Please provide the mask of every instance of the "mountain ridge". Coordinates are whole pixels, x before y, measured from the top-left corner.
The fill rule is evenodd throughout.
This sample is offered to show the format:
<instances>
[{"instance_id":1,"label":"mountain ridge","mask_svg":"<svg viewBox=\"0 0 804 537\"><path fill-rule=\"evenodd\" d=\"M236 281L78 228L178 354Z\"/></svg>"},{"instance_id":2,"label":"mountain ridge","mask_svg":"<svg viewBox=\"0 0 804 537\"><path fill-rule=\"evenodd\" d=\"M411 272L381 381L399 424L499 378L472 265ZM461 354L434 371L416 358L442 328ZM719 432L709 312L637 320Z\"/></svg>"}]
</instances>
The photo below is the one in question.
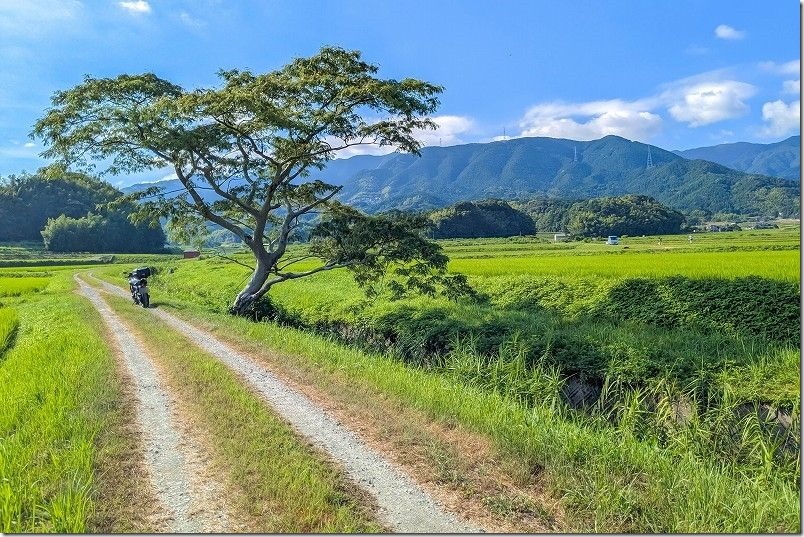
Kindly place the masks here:
<instances>
[{"instance_id":1,"label":"mountain ridge","mask_svg":"<svg viewBox=\"0 0 804 537\"><path fill-rule=\"evenodd\" d=\"M599 139L588 141L540 137L525 138L442 147L424 147L420 156L398 153L376 156L364 155L330 161L322 171L316 171L310 175L340 186L339 200L370 212L392 209L423 210L442 208L457 202L490 198L511 199L543 196L579 199L630 194L648 195L681 211L730 212L749 214L798 214L799 182L771 176L741 172L710 161L689 159L659 147L610 135Z\"/></svg>"},{"instance_id":2,"label":"mountain ridge","mask_svg":"<svg viewBox=\"0 0 804 537\"><path fill-rule=\"evenodd\" d=\"M799 134L778 142L767 144L761 144L745 142L739 142L672 151L677 155L690 159L702 159L718 163L739 171L773 176L793 180L801 179L800 151L801 139Z\"/></svg>"}]
</instances>

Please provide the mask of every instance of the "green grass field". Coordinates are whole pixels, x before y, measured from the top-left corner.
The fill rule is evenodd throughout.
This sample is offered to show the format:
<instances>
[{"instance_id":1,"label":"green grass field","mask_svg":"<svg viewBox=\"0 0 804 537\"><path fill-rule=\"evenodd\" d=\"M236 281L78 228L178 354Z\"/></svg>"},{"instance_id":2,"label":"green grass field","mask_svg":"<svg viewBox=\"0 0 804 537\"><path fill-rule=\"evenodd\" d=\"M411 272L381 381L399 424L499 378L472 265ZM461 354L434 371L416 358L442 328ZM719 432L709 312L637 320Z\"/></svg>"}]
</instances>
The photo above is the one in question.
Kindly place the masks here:
<instances>
[{"instance_id":1,"label":"green grass field","mask_svg":"<svg viewBox=\"0 0 804 537\"><path fill-rule=\"evenodd\" d=\"M98 489L95 473L99 454L105 446L96 440L101 430L106 430L107 439L114 439L116 433L110 416L119 398L112 355L101 338L97 315L90 305L71 293L72 282L67 272L58 277L2 278L2 285L16 281L22 283L2 298L5 308L0 309L0 398L0 531L5 533L32 532L82 533L91 529ZM17 333L12 346L3 351L13 331Z\"/></svg>"},{"instance_id":2,"label":"green grass field","mask_svg":"<svg viewBox=\"0 0 804 537\"><path fill-rule=\"evenodd\" d=\"M492 439L506 457L542 471L541 477L572 519L568 531L645 532L795 532L800 530L800 292L799 228L694 235L692 243L685 236L625 238L616 248L597 242L553 243L526 238L441 242L452 259L449 269L465 273L484 300L451 302L443 298L414 297L397 301L367 299L343 269L275 286L270 295L276 318L286 326L229 318L225 309L249 276L248 269L220 258L181 260L159 257L86 268L105 280L124 285L126 272L143 263L158 269L151 281L152 303L213 324L232 337L287 354L287 359L347 375L447 423L456 421ZM601 391L594 404L570 405L564 389L577 378ZM0 281L55 278L63 269L49 266L30 276L12 268L0 269ZM51 293L52 285L5 300L21 301ZM776 411L792 422L786 429L775 420ZM19 337L7 360L21 346Z\"/></svg>"}]
</instances>

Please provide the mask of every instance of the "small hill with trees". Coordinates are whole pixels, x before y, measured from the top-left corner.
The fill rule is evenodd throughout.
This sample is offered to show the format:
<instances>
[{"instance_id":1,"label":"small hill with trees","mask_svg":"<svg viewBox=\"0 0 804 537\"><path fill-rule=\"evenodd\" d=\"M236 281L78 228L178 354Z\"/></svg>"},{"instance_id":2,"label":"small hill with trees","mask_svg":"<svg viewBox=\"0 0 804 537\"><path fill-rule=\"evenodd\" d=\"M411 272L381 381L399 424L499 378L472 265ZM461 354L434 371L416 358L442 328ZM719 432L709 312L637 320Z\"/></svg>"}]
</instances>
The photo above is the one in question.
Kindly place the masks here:
<instances>
[{"instance_id":1,"label":"small hill with trees","mask_svg":"<svg viewBox=\"0 0 804 537\"><path fill-rule=\"evenodd\" d=\"M36 174L23 174L9 177L0 183L0 241L44 241L46 248L52 251L107 253L117 252L150 253L163 251L166 238L158 223L141 222L135 223L128 218L137 207L132 203L122 203L120 198L124 195L108 183L81 173L70 172L57 166L40 169Z\"/></svg>"},{"instance_id":2,"label":"small hill with trees","mask_svg":"<svg viewBox=\"0 0 804 537\"><path fill-rule=\"evenodd\" d=\"M650 235L679 233L685 221L684 215L666 206L647 196L629 195L620 197L608 197L591 199L574 203L566 213L566 230L573 235L592 237L610 235Z\"/></svg>"},{"instance_id":3,"label":"small hill with trees","mask_svg":"<svg viewBox=\"0 0 804 537\"><path fill-rule=\"evenodd\" d=\"M534 234L536 229L532 219L526 214L513 208L506 202L499 200L488 200L475 202L463 202L430 214L430 218L434 225L433 234L434 238L469 238L492 237L505 237Z\"/></svg>"},{"instance_id":4,"label":"small hill with trees","mask_svg":"<svg viewBox=\"0 0 804 537\"><path fill-rule=\"evenodd\" d=\"M582 200L573 200L549 198L538 198L508 202L500 200L489 200L474 202L462 202L444 209L433 211L428 215L433 225L433 237L438 238L475 238L506 237L547 232L563 231L575 236L592 237L611 235L647 235L680 233L685 223L685 216L648 196L627 195L616 197L605 197Z\"/></svg>"}]
</instances>

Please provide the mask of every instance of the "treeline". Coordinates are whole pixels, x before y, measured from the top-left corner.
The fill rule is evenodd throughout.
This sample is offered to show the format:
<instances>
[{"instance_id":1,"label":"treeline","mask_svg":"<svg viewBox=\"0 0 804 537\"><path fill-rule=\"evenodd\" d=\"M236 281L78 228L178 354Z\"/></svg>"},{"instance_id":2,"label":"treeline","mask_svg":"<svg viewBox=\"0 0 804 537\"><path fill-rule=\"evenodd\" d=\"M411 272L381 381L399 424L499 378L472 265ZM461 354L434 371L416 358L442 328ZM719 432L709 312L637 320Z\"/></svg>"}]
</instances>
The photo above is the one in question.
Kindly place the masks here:
<instances>
[{"instance_id":1,"label":"treeline","mask_svg":"<svg viewBox=\"0 0 804 537\"><path fill-rule=\"evenodd\" d=\"M489 200L477 202L464 202L430 213L434 238L459 238L504 237L534 234L538 232L565 232L571 235L585 237L594 237L610 235L648 235L680 233L686 221L684 215L660 203L651 197L639 195L625 195L627 196L595 198L586 200L573 200L544 198L507 202L499 200Z\"/></svg>"},{"instance_id":2,"label":"treeline","mask_svg":"<svg viewBox=\"0 0 804 537\"><path fill-rule=\"evenodd\" d=\"M69 172L59 167L41 168L36 174L23 174L9 177L0 182L0 241L43 241L48 250L59 252L126 253L154 253L163 251L166 239L164 233L158 223L132 222L129 217L136 209L135 203L121 203L122 193L107 182L82 174ZM117 201L112 208L108 203Z\"/></svg>"}]
</instances>

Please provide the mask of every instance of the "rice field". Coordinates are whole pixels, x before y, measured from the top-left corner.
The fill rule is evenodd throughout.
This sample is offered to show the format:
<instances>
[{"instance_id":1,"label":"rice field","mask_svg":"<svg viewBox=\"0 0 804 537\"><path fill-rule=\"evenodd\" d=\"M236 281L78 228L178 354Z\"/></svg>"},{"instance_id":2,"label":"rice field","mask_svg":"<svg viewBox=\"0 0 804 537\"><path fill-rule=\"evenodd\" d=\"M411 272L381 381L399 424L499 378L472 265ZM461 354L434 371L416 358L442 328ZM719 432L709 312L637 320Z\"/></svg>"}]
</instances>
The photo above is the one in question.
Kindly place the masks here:
<instances>
[{"instance_id":1,"label":"rice field","mask_svg":"<svg viewBox=\"0 0 804 537\"><path fill-rule=\"evenodd\" d=\"M0 273L0 297L18 297L25 294L41 291L49 284L50 279L47 277L36 276L30 277L2 277L2 273Z\"/></svg>"}]
</instances>

